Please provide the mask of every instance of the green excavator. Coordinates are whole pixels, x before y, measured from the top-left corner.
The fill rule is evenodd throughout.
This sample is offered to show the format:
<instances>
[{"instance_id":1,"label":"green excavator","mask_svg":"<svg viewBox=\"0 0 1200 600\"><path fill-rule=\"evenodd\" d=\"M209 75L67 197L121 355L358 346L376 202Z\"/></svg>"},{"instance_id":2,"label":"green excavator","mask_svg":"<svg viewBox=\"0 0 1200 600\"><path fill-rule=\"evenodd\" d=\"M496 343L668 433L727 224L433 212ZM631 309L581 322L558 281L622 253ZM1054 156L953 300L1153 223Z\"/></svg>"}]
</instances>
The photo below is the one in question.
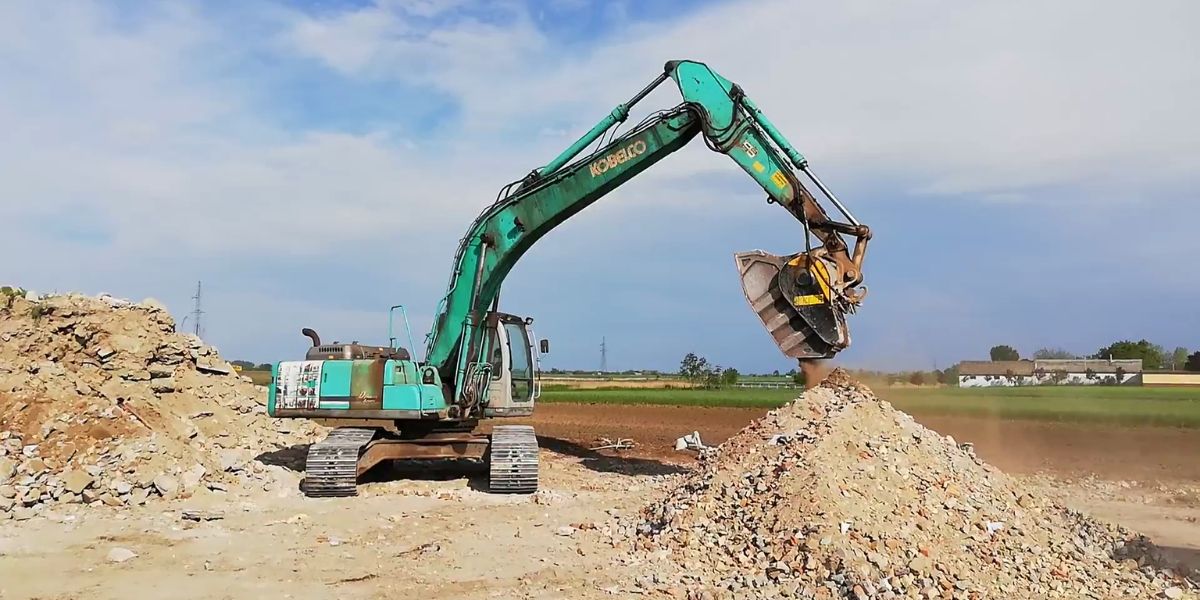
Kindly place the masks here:
<instances>
[{"instance_id":1,"label":"green excavator","mask_svg":"<svg viewBox=\"0 0 1200 600\"><path fill-rule=\"evenodd\" d=\"M271 417L364 420L385 426L340 426L308 450L303 490L307 496L355 496L358 477L381 462L402 459L479 459L486 463L492 492L531 493L538 486L538 444L532 426L496 424L489 435L476 430L481 419L530 416L539 393L539 355L550 351L546 340L535 343L531 319L501 312L497 303L503 281L525 252L555 227L700 135L709 148L728 156L766 191L768 203L777 204L803 226L804 251L783 257L755 250L734 256L747 300L783 353L801 363L830 358L851 344L845 318L864 299L862 265L871 230L857 221L810 169L808 163L738 86L698 61L669 61L659 76L546 165L507 186L470 226L456 253L448 289L438 309L421 361L398 343L393 324L397 311L404 320L409 349L413 346L404 306L391 307L388 346L323 342L311 328L302 331L312 342L304 361L285 361L274 365L267 409ZM634 128L616 134L635 104L670 78L678 87L684 102L652 114ZM801 173L838 209L846 222L833 220L799 180ZM843 236L855 238L851 252Z\"/></svg>"}]
</instances>

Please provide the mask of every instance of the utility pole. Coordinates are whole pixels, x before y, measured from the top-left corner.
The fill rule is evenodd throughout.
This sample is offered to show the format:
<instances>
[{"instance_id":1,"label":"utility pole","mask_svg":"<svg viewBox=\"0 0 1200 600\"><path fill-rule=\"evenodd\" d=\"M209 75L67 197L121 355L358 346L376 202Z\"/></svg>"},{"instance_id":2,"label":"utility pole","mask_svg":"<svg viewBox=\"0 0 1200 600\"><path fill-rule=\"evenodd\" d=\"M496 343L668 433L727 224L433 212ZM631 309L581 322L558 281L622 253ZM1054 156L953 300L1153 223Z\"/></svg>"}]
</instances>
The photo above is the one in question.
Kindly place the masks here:
<instances>
[{"instance_id":1,"label":"utility pole","mask_svg":"<svg viewBox=\"0 0 1200 600\"><path fill-rule=\"evenodd\" d=\"M201 337L201 316L204 312L201 307L202 282L198 280L195 294L192 298L194 301L194 308L192 313L194 333L197 337Z\"/></svg>"},{"instance_id":2,"label":"utility pole","mask_svg":"<svg viewBox=\"0 0 1200 600\"><path fill-rule=\"evenodd\" d=\"M601 359L600 370L602 373L607 372L607 353L606 338L602 336L602 342L600 346L601 354Z\"/></svg>"}]
</instances>

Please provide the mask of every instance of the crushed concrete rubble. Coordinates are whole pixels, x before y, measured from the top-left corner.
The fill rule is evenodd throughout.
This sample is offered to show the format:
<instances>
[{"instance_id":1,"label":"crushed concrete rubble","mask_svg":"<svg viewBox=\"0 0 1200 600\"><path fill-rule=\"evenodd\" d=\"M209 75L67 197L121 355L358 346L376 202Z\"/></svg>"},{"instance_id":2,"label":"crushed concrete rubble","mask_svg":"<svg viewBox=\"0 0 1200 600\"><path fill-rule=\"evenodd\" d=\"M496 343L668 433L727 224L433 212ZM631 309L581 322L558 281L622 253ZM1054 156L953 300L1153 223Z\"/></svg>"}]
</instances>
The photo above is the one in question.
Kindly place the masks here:
<instances>
[{"instance_id":1,"label":"crushed concrete rubble","mask_svg":"<svg viewBox=\"0 0 1200 600\"><path fill-rule=\"evenodd\" d=\"M270 490L281 483L280 466L263 464L255 457L321 437L317 424L268 418L265 411L266 391L244 378L198 337L175 332L175 324L162 305L152 300L135 303L106 296L58 295L39 299L16 294L0 294L0 519L32 519L55 505L139 506L165 498L184 498L200 493L226 493L241 489Z\"/></svg>"},{"instance_id":2,"label":"crushed concrete rubble","mask_svg":"<svg viewBox=\"0 0 1200 600\"><path fill-rule=\"evenodd\" d=\"M989 598L1196 598L1196 582L1161 565L1158 551L1143 537L1068 509L1053 499L1032 496L969 449L924 427L836 370L823 384L745 428L716 449L703 451L699 470L679 477L637 517L617 517L601 530L614 545L634 550L621 559L642 574L625 591L664 594L696 600L718 598L895 598L973 600Z\"/></svg>"}]
</instances>

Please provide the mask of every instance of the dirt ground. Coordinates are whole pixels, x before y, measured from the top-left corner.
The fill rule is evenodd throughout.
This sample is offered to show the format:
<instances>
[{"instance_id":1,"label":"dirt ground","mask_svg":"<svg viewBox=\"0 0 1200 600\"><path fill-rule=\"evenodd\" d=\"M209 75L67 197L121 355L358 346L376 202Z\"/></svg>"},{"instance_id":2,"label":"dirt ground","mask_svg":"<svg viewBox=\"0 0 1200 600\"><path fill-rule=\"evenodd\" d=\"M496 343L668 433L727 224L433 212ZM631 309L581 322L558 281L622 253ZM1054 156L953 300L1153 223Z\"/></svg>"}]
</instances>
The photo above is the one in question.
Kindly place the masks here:
<instances>
[{"instance_id":1,"label":"dirt ground","mask_svg":"<svg viewBox=\"0 0 1200 600\"><path fill-rule=\"evenodd\" d=\"M482 493L484 474L461 465L435 472L406 470L372 473L356 498L311 500L297 493L301 474L295 471L302 448L264 458L288 468L278 470L281 491L240 496L215 493L138 509L56 509L55 518L0 522L0 599L95 599L141 597L208 598L615 598L628 597L631 575L611 563L624 549L603 546L590 532L573 529L608 520L610 511L635 512L662 477L686 468L692 456L671 450L675 438L695 430L711 445L720 442L762 412L750 410L697 408L543 405L535 420L543 448L543 491L533 497L499 496ZM1114 429L968 419L922 419L930 427L976 445L979 455L1021 478L1037 493L1065 493L1077 507L1149 534L1181 560L1200 567L1200 464L1200 433L1167 429ZM599 438L633 438L638 446L617 456L587 449ZM186 509L206 510L215 520L195 522L181 518ZM115 548L130 550L138 556L119 563L108 558Z\"/></svg>"}]
</instances>

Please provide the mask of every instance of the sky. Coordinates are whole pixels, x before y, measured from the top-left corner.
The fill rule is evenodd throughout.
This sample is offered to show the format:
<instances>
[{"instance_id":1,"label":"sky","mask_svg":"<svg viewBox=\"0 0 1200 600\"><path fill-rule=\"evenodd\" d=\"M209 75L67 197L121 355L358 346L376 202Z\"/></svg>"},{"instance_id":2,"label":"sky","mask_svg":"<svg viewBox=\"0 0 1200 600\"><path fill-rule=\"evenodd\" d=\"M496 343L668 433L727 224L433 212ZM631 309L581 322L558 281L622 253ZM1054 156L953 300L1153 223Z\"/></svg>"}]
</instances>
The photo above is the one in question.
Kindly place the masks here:
<instances>
[{"instance_id":1,"label":"sky","mask_svg":"<svg viewBox=\"0 0 1200 600\"><path fill-rule=\"evenodd\" d=\"M1120 338L1147 338L1165 347L1200 347L1196 226L1200 219L1200 42L1194 32L1200 5L1189 1L917 2L476 0L101 2L0 2L0 217L6 243L0 281L44 292L73 291L162 300L181 321L203 281L203 336L227 358L267 362L303 357L306 325L330 339L385 342L388 306L406 304L419 348L448 280L457 240L502 186L546 162L658 74L668 59L699 59L744 88L874 235L864 270L870 295L849 322L854 343L836 362L861 369L926 369L987 356L988 347L1003 342L1028 354L1046 345L1088 354ZM755 248L783 255L803 248L801 229L729 160L696 141L563 224L530 251L504 284L501 309L534 317L537 334L552 341L543 367L598 369L603 338L610 369L674 369L688 351L747 373L794 367L775 347L743 298L732 255ZM664 85L641 103L630 120L679 103L678 90Z\"/></svg>"}]
</instances>

